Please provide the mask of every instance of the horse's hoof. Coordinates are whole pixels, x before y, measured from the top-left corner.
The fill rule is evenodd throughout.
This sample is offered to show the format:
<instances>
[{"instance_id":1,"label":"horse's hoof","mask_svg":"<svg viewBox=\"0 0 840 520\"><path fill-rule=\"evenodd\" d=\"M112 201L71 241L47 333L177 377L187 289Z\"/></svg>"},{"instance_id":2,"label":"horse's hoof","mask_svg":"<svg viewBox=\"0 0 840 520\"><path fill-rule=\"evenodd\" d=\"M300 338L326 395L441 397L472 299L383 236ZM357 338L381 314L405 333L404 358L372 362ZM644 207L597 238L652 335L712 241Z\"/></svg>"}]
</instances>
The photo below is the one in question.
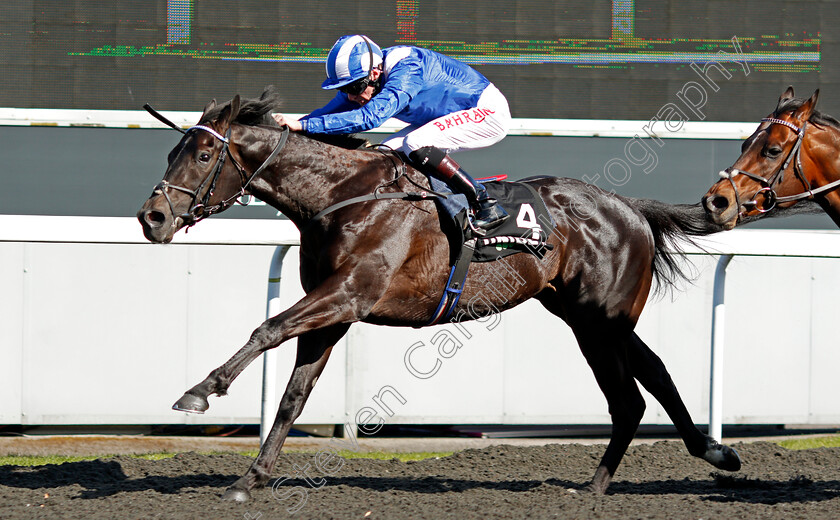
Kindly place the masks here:
<instances>
[{"instance_id":1,"label":"horse's hoof","mask_svg":"<svg viewBox=\"0 0 840 520\"><path fill-rule=\"evenodd\" d=\"M741 460L736 450L728 446L722 445L715 442L714 445L707 449L702 458L719 469L727 471L738 471L741 467Z\"/></svg>"},{"instance_id":2,"label":"horse's hoof","mask_svg":"<svg viewBox=\"0 0 840 520\"><path fill-rule=\"evenodd\" d=\"M172 406L173 410L190 413L202 414L209 408L209 404L206 398L201 397L186 393Z\"/></svg>"},{"instance_id":3,"label":"horse's hoof","mask_svg":"<svg viewBox=\"0 0 840 520\"><path fill-rule=\"evenodd\" d=\"M607 489L599 487L593 484L589 484L585 486L578 489L570 489L569 492L574 493L585 495L604 495Z\"/></svg>"},{"instance_id":4,"label":"horse's hoof","mask_svg":"<svg viewBox=\"0 0 840 520\"><path fill-rule=\"evenodd\" d=\"M227 488L222 496L222 500L238 502L245 502L249 501L251 497L249 491L238 488L231 487Z\"/></svg>"}]
</instances>

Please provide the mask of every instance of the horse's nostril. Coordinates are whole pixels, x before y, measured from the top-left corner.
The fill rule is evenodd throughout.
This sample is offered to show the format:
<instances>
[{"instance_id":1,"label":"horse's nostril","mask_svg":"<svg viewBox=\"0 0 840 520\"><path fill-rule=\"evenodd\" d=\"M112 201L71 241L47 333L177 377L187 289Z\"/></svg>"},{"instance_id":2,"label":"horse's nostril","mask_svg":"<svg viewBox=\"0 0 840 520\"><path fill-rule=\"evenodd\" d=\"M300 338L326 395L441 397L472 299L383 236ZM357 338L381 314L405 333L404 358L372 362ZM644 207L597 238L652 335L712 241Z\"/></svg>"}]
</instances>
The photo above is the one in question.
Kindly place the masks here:
<instances>
[{"instance_id":1,"label":"horse's nostril","mask_svg":"<svg viewBox=\"0 0 840 520\"><path fill-rule=\"evenodd\" d=\"M155 227L159 227L164 224L166 219L164 213L157 211L151 210L146 213L144 218L147 223L151 226Z\"/></svg>"},{"instance_id":2,"label":"horse's nostril","mask_svg":"<svg viewBox=\"0 0 840 520\"><path fill-rule=\"evenodd\" d=\"M710 203L715 209L721 210L727 208L729 205L729 200L723 196L718 195L711 198Z\"/></svg>"}]
</instances>

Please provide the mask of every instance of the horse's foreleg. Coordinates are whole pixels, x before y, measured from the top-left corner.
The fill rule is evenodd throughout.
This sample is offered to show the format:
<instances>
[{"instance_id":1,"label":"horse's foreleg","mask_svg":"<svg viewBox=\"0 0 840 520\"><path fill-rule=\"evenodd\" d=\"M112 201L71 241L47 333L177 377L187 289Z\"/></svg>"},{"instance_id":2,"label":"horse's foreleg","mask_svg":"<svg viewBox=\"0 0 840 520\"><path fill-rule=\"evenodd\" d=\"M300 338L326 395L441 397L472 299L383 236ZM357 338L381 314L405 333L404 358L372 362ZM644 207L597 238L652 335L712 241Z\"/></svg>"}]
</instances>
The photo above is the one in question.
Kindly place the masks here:
<instances>
[{"instance_id":1,"label":"horse's foreleg","mask_svg":"<svg viewBox=\"0 0 840 520\"><path fill-rule=\"evenodd\" d=\"M735 471L740 470L741 462L736 450L720 444L709 436L702 433L693 422L662 360L633 332L628 345L630 361L634 376L657 400L663 407L676 427L690 454L704 459L720 469Z\"/></svg>"},{"instance_id":2,"label":"horse's foreleg","mask_svg":"<svg viewBox=\"0 0 840 520\"><path fill-rule=\"evenodd\" d=\"M333 346L346 332L350 325L340 325L305 334L298 338L297 356L294 369L281 401L275 421L257 457L245 474L226 490L222 498L227 500L246 501L250 498L249 490L263 485L268 481L278 458L283 444L293 423L302 412L304 405L329 358Z\"/></svg>"},{"instance_id":3,"label":"horse's foreleg","mask_svg":"<svg viewBox=\"0 0 840 520\"><path fill-rule=\"evenodd\" d=\"M631 372L626 350L622 342L606 335L595 335L587 334L587 337L578 336L579 345L596 378L598 384L607 399L612 425L610 441L592 480L586 490L603 495L609 485L615 472L635 435L645 410L645 403ZM598 330L598 326L591 329Z\"/></svg>"},{"instance_id":4,"label":"horse's foreleg","mask_svg":"<svg viewBox=\"0 0 840 520\"><path fill-rule=\"evenodd\" d=\"M308 332L340 324L349 324L360 320L368 313L387 286L387 278L359 281L360 277L344 277L334 276L311 292L290 308L265 322L253 332L247 344L243 347L224 364L210 373L203 381L186 392L172 407L176 410L201 414L209 408L208 395L225 395L230 384L247 366L266 350L276 347L287 340ZM364 292L353 286L359 283L365 283ZM355 284L348 280L356 280Z\"/></svg>"}]
</instances>

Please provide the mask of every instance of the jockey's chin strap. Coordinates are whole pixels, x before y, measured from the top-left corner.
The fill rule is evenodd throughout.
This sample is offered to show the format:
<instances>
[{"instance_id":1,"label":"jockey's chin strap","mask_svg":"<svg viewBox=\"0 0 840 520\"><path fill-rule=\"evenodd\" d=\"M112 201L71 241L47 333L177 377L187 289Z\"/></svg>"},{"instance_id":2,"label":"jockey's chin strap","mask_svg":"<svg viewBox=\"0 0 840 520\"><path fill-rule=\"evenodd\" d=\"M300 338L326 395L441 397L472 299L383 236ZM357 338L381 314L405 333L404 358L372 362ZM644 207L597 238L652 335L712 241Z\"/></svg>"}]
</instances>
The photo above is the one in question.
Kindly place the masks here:
<instances>
[{"instance_id":1,"label":"jockey's chin strap","mask_svg":"<svg viewBox=\"0 0 840 520\"><path fill-rule=\"evenodd\" d=\"M753 207L761 213L765 213L775 208L777 204L812 198L817 195L840 187L840 179L816 189L812 188L803 171L801 160L801 149L807 125L805 121L801 128L788 121L776 118L765 118L760 121L775 124L780 124L791 129L797 133L797 139L780 168L768 179L756 174L735 168L728 168L720 172L720 177L729 181L735 194L737 207ZM794 158L793 168L795 176L801 181L806 191L795 195L779 197L774 190L774 186L781 183L784 179L784 173L790 165ZM733 177L740 174L760 183L762 188L757 191L749 201L740 202L740 196L734 182ZM765 205L760 206L757 199L760 195L764 198Z\"/></svg>"},{"instance_id":2,"label":"jockey's chin strap","mask_svg":"<svg viewBox=\"0 0 840 520\"><path fill-rule=\"evenodd\" d=\"M237 200L247 194L246 190L254 179L275 159L286 143L290 132L288 126L284 127L280 140L272 152L254 172L248 175L244 168L237 162L229 152L231 130L230 125L224 136L208 126L202 125L195 125L185 130L181 128L153 109L150 105L146 104L144 108L153 116L168 126L186 135L193 130L201 130L209 133L215 138L223 143L223 147L211 172L205 178L196 190L171 184L165 178L155 187L153 193L162 193L169 204L171 213L175 217L174 206L167 190L171 189L185 193L192 197L192 202L190 207L186 212L179 216L186 225L187 230L201 220L226 209L235 203L247 205ZM238 172L242 183L238 192L217 204L209 206L207 204L212 195L228 155Z\"/></svg>"}]
</instances>

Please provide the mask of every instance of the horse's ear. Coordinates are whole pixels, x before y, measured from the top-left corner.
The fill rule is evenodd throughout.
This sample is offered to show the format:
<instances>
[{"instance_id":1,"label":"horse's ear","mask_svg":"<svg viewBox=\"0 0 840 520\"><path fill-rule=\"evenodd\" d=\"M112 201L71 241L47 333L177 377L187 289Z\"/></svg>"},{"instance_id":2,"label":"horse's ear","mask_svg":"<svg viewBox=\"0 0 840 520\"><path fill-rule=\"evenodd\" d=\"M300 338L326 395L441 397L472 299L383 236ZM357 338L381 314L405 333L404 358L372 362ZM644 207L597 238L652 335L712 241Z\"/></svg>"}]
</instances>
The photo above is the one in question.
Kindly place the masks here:
<instances>
[{"instance_id":1,"label":"horse's ear","mask_svg":"<svg viewBox=\"0 0 840 520\"><path fill-rule=\"evenodd\" d=\"M819 96L819 89L816 89L810 100L813 104L814 108L816 108Z\"/></svg>"},{"instance_id":2,"label":"horse's ear","mask_svg":"<svg viewBox=\"0 0 840 520\"><path fill-rule=\"evenodd\" d=\"M789 86L782 94L779 99L777 106L777 111L784 104L795 97L794 90L793 86Z\"/></svg>"},{"instance_id":3,"label":"horse's ear","mask_svg":"<svg viewBox=\"0 0 840 520\"><path fill-rule=\"evenodd\" d=\"M240 110L240 102L241 104L240 96L237 94L230 102L229 104L225 105L216 121L220 124L222 128L227 128L234 121Z\"/></svg>"},{"instance_id":4,"label":"horse's ear","mask_svg":"<svg viewBox=\"0 0 840 520\"><path fill-rule=\"evenodd\" d=\"M204 120L204 118L210 111L216 107L216 100L212 99L204 108L202 116L199 120Z\"/></svg>"},{"instance_id":5,"label":"horse's ear","mask_svg":"<svg viewBox=\"0 0 840 520\"><path fill-rule=\"evenodd\" d=\"M241 104L241 99L239 93L231 100L231 114L229 123L233 121L238 115L240 110Z\"/></svg>"},{"instance_id":6,"label":"horse's ear","mask_svg":"<svg viewBox=\"0 0 840 520\"><path fill-rule=\"evenodd\" d=\"M817 89L811 97L798 109L796 111L794 115L799 121L808 121L815 110L819 95L819 89Z\"/></svg>"}]
</instances>

